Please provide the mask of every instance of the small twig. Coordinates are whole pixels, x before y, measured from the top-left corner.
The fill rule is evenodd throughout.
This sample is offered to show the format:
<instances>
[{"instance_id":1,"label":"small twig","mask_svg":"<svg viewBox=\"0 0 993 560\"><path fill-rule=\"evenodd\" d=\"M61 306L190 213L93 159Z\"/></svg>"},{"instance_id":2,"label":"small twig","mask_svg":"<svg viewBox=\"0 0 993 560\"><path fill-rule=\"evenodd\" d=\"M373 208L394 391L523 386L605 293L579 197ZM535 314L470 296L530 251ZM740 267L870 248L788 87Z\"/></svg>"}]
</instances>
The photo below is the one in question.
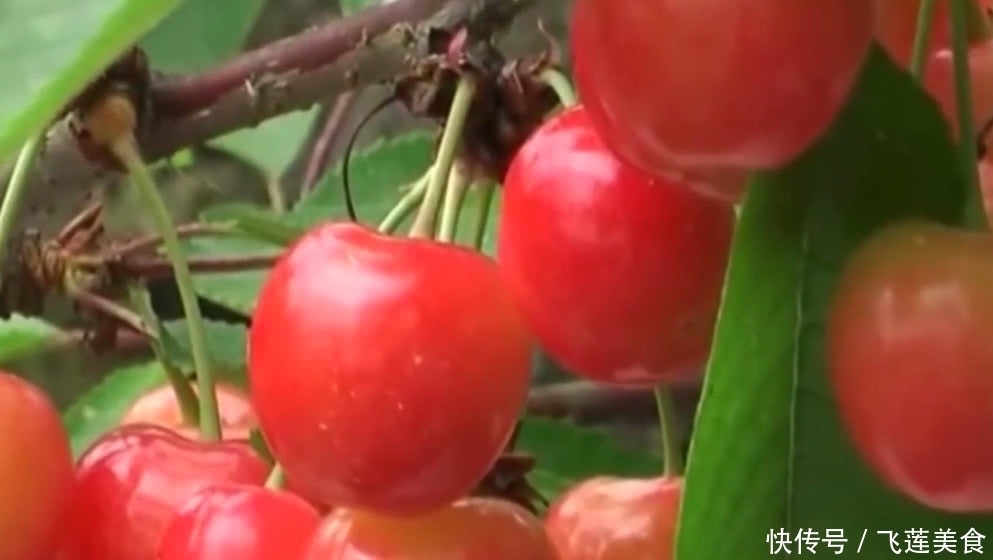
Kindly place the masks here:
<instances>
[{"instance_id":1,"label":"small twig","mask_svg":"<svg viewBox=\"0 0 993 560\"><path fill-rule=\"evenodd\" d=\"M343 93L336 99L329 113L309 155L302 185L302 193L310 192L315 186L328 165L332 151L341 135L343 125L357 98L356 90L351 90Z\"/></svg>"},{"instance_id":2,"label":"small twig","mask_svg":"<svg viewBox=\"0 0 993 560\"><path fill-rule=\"evenodd\" d=\"M110 252L113 256L122 258L153 249L162 244L162 236L158 234L149 234L128 241L112 247ZM177 226L176 233L179 238L187 238L204 235L237 235L230 225L218 223L206 223L196 222Z\"/></svg>"},{"instance_id":3,"label":"small twig","mask_svg":"<svg viewBox=\"0 0 993 560\"><path fill-rule=\"evenodd\" d=\"M92 229L95 223L99 218L103 208L102 202L98 201L87 206L62 227L55 239L56 243L62 246L67 246L80 230L88 229Z\"/></svg>"},{"instance_id":4,"label":"small twig","mask_svg":"<svg viewBox=\"0 0 993 560\"><path fill-rule=\"evenodd\" d=\"M221 273L240 272L270 268L279 257L279 253L266 255L245 255L198 257L188 257L187 262L191 273ZM149 280L156 279L168 278L173 276L173 269L169 260L161 257L136 257L123 260L117 265L118 269L125 274Z\"/></svg>"},{"instance_id":5,"label":"small twig","mask_svg":"<svg viewBox=\"0 0 993 560\"><path fill-rule=\"evenodd\" d=\"M145 322L141 316L120 304L104 297L69 283L66 287L67 294L76 302L101 314L115 319L131 330L150 340L154 340L158 334Z\"/></svg>"}]
</instances>

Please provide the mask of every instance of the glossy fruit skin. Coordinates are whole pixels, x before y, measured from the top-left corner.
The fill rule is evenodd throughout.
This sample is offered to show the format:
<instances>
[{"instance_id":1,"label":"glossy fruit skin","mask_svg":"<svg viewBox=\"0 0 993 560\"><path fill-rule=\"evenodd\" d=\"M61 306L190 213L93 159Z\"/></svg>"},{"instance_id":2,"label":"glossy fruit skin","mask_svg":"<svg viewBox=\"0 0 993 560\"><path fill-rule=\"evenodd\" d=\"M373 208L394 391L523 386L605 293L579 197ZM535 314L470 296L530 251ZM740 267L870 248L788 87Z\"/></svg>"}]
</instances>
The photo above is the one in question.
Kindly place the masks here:
<instances>
[{"instance_id":1,"label":"glossy fruit skin","mask_svg":"<svg viewBox=\"0 0 993 560\"><path fill-rule=\"evenodd\" d=\"M98 440L80 457L77 467L75 492L62 560L138 560L153 559L163 530L174 513L194 493L208 485L223 482L234 482L261 485L267 476L268 467L247 444L239 442L208 443L187 439L176 433L155 425L132 424L115 429Z\"/></svg>"},{"instance_id":2,"label":"glossy fruit skin","mask_svg":"<svg viewBox=\"0 0 993 560\"><path fill-rule=\"evenodd\" d=\"M0 503L0 557L21 560L49 560L52 548L64 519L65 509L70 500L73 481L73 469L70 445L58 412L49 397L37 387L20 377L0 371L0 479L3 483L3 499Z\"/></svg>"},{"instance_id":3,"label":"glossy fruit skin","mask_svg":"<svg viewBox=\"0 0 993 560\"><path fill-rule=\"evenodd\" d=\"M974 130L980 130L986 122L993 118L993 40L972 44L969 50L969 60L972 110ZM953 134L958 134L958 121L956 107L953 57L951 48L942 48L933 53L928 60L924 70L923 79L924 86L937 102L951 127Z\"/></svg>"},{"instance_id":4,"label":"glossy fruit skin","mask_svg":"<svg viewBox=\"0 0 993 560\"><path fill-rule=\"evenodd\" d=\"M175 397L175 393L170 385L166 384L156 388L138 398L124 414L120 423L122 425L140 423L156 424L179 433L187 438L194 439L198 437L198 428L184 423L181 411ZM232 385L217 383L215 388L222 427L222 432L224 440L248 440L251 430L258 425L246 392ZM193 390L198 391L194 383Z\"/></svg>"},{"instance_id":5,"label":"glossy fruit skin","mask_svg":"<svg viewBox=\"0 0 993 560\"><path fill-rule=\"evenodd\" d=\"M916 221L890 226L870 237L849 259L836 286L827 324L827 358L829 378L843 423L856 449L877 475L892 487L930 507L951 512L993 511L993 448L976 443L993 439L993 377L993 291L993 237Z\"/></svg>"},{"instance_id":6,"label":"glossy fruit skin","mask_svg":"<svg viewBox=\"0 0 993 560\"><path fill-rule=\"evenodd\" d=\"M634 387L646 387L699 374L708 354L721 293L735 218L733 207L697 194L667 180L655 179L615 158L597 135L583 106L572 107L547 121L518 150L505 179L497 242L497 258L507 283L537 340L564 367L594 381Z\"/></svg>"},{"instance_id":7,"label":"glossy fruit skin","mask_svg":"<svg viewBox=\"0 0 993 560\"><path fill-rule=\"evenodd\" d=\"M674 556L676 529L683 486L683 478L665 477L642 479L630 479L606 476L587 479L568 490L552 503L545 517L546 530L560 558L568 560L671 560Z\"/></svg>"},{"instance_id":8,"label":"glossy fruit skin","mask_svg":"<svg viewBox=\"0 0 993 560\"><path fill-rule=\"evenodd\" d=\"M500 499L474 497L463 499L423 517L406 519L384 518L350 509L339 509L329 515L317 531L303 560L511 560L558 560L539 520L534 515L513 503Z\"/></svg>"},{"instance_id":9,"label":"glossy fruit skin","mask_svg":"<svg viewBox=\"0 0 993 560\"><path fill-rule=\"evenodd\" d=\"M532 341L493 261L475 251L431 241L389 237L352 222L322 224L303 236L274 267L259 296L249 336L249 377L253 404L269 446L298 490L314 501L399 515L412 515L440 507L470 492L502 451L525 404L530 380Z\"/></svg>"},{"instance_id":10,"label":"glossy fruit skin","mask_svg":"<svg viewBox=\"0 0 993 560\"><path fill-rule=\"evenodd\" d=\"M984 205L988 221L993 223L993 161L988 157L981 159L978 164L978 174L983 197Z\"/></svg>"},{"instance_id":11,"label":"glossy fruit skin","mask_svg":"<svg viewBox=\"0 0 993 560\"><path fill-rule=\"evenodd\" d=\"M164 530L156 560L221 560L226 558L245 560L299 559L304 552L320 521L319 513L309 504L293 494L250 485L228 483L209 486L196 493L180 508Z\"/></svg>"},{"instance_id":12,"label":"glossy fruit skin","mask_svg":"<svg viewBox=\"0 0 993 560\"><path fill-rule=\"evenodd\" d=\"M872 40L875 21L875 4L866 0L754 0L746 3L723 0L655 0L635 3L580 0L573 4L570 37L578 95L588 109L597 128L609 146L624 160L661 175L669 168L727 167L751 169L776 169L797 157L827 129L847 99L857 79Z\"/></svg>"}]
</instances>

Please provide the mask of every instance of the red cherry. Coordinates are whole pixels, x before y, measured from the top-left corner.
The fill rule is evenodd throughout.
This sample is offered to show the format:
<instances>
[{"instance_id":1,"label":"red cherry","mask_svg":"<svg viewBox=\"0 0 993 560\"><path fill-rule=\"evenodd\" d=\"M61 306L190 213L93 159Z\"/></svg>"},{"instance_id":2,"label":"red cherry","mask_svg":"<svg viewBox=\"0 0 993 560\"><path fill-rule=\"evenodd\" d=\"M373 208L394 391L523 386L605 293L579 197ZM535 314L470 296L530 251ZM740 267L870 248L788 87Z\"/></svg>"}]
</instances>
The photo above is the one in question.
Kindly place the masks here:
<instances>
[{"instance_id":1,"label":"red cherry","mask_svg":"<svg viewBox=\"0 0 993 560\"><path fill-rule=\"evenodd\" d=\"M498 260L507 283L533 332L552 357L569 369L597 381L630 386L648 386L699 373L708 355L726 268L735 216L732 206L699 196L679 184L651 177L621 162L610 152L590 125L589 113L580 105L547 120L519 149L505 178L497 247Z\"/></svg>"},{"instance_id":2,"label":"red cherry","mask_svg":"<svg viewBox=\"0 0 993 560\"><path fill-rule=\"evenodd\" d=\"M703 167L776 168L799 156L827 129L849 96L871 44L875 15L873 2L866 0L792 0L712 1L656 0L635 3L597 0L579 0L574 3L570 36L578 90L598 129L612 149L629 162L661 174L673 166L692 169Z\"/></svg>"},{"instance_id":3,"label":"red cherry","mask_svg":"<svg viewBox=\"0 0 993 560\"><path fill-rule=\"evenodd\" d=\"M0 558L23 560L49 560L70 497L73 481L72 458L68 438L56 409L47 395L24 379L5 372L0 372L0 480L4 482L3 500L0 504Z\"/></svg>"},{"instance_id":4,"label":"red cherry","mask_svg":"<svg viewBox=\"0 0 993 560\"><path fill-rule=\"evenodd\" d=\"M425 516L406 519L386 518L350 509L339 509L326 518L316 534L303 560L449 560L558 560L539 520L529 512L511 502L490 498L467 498Z\"/></svg>"},{"instance_id":5,"label":"red cherry","mask_svg":"<svg viewBox=\"0 0 993 560\"><path fill-rule=\"evenodd\" d=\"M399 515L414 514L440 507L471 491L500 454L524 406L529 386L532 343L491 259L455 245L386 236L352 223L320 225L302 237L274 267L258 298L249 337L249 374L252 399L264 435L288 476L305 495L317 501Z\"/></svg>"},{"instance_id":6,"label":"red cherry","mask_svg":"<svg viewBox=\"0 0 993 560\"><path fill-rule=\"evenodd\" d=\"M560 557L569 560L670 560L674 557L675 535L683 484L682 478L666 477L647 479L628 479L604 476L590 479L580 483L561 495L550 507L545 518L546 530Z\"/></svg>"},{"instance_id":7,"label":"red cherry","mask_svg":"<svg viewBox=\"0 0 993 560\"><path fill-rule=\"evenodd\" d=\"M220 484L207 487L194 494L177 512L164 531L156 560L221 560L225 558L248 560L300 559L321 520L317 510L295 495L254 486L237 484Z\"/></svg>"},{"instance_id":8,"label":"red cherry","mask_svg":"<svg viewBox=\"0 0 993 560\"><path fill-rule=\"evenodd\" d=\"M122 417L121 425L145 423L158 425L177 432L191 439L196 439L199 433L197 427L184 424L181 411L171 385L166 384L150 391L137 399ZM223 436L227 440L248 440L251 429L256 427L257 422L246 392L232 385L218 383L216 387L217 403L220 412ZM196 385L193 385L194 394L197 390Z\"/></svg>"},{"instance_id":9,"label":"red cherry","mask_svg":"<svg viewBox=\"0 0 993 560\"><path fill-rule=\"evenodd\" d=\"M993 440L993 344L993 297L989 288L993 285L993 237L988 233L974 233L919 221L886 227L863 244L850 259L838 281L827 324L827 352L829 376L842 420L858 452L885 482L927 506L952 512L993 511L993 448L979 443Z\"/></svg>"},{"instance_id":10,"label":"red cherry","mask_svg":"<svg viewBox=\"0 0 993 560\"><path fill-rule=\"evenodd\" d=\"M81 457L77 466L76 481L64 560L129 560L153 558L163 530L175 511L197 491L208 485L221 482L236 482L262 485L267 475L268 467L247 444L239 442L209 443L191 440L158 426L135 424L115 429L94 443Z\"/></svg>"},{"instance_id":11,"label":"red cherry","mask_svg":"<svg viewBox=\"0 0 993 560\"><path fill-rule=\"evenodd\" d=\"M971 82L971 96L974 129L979 129L993 117L993 40L972 44L969 50L969 62ZM952 129L953 134L957 134L958 124L952 49L944 48L933 53L927 62L923 75L924 85L928 92L936 99Z\"/></svg>"}]
</instances>

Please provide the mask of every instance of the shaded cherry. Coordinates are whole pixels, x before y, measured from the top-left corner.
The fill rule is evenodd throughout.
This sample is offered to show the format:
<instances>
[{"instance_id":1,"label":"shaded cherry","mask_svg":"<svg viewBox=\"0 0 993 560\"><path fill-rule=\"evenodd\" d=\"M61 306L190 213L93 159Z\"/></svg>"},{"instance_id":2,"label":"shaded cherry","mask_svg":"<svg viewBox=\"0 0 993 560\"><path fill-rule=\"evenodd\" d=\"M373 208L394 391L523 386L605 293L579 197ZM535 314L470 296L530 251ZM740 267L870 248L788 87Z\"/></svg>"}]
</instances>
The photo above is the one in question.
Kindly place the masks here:
<instances>
[{"instance_id":1,"label":"shaded cherry","mask_svg":"<svg viewBox=\"0 0 993 560\"><path fill-rule=\"evenodd\" d=\"M636 3L581 0L573 3L570 37L576 81L580 96L608 145L623 159L659 175L674 167L681 169L718 168L768 169L780 167L797 157L822 135L844 105L859 75L873 37L875 21L875 4L866 0L793 0L713 1L657 0Z\"/></svg>"},{"instance_id":2,"label":"shaded cherry","mask_svg":"<svg viewBox=\"0 0 993 560\"><path fill-rule=\"evenodd\" d=\"M228 483L208 486L193 494L177 512L164 530L155 560L273 560L277 559L298 560L304 552L320 521L319 512L309 504L293 494L250 485Z\"/></svg>"},{"instance_id":3,"label":"shaded cherry","mask_svg":"<svg viewBox=\"0 0 993 560\"><path fill-rule=\"evenodd\" d=\"M69 441L57 410L48 396L37 387L19 376L0 371L0 483L3 499L0 503L0 558L23 560L49 560L64 518L65 508L70 503L73 480L73 466Z\"/></svg>"},{"instance_id":4,"label":"shaded cherry","mask_svg":"<svg viewBox=\"0 0 993 560\"><path fill-rule=\"evenodd\" d=\"M654 478L636 479L602 476L582 481L558 497L551 505L545 517L546 530L561 560L670 560L674 557L675 535L683 484L683 478L666 476Z\"/></svg>"},{"instance_id":5,"label":"shaded cherry","mask_svg":"<svg viewBox=\"0 0 993 560\"><path fill-rule=\"evenodd\" d=\"M954 512L993 511L993 448L976 443L993 439L993 344L993 235L923 222L913 221L885 227L866 240L849 258L836 285L827 323L827 372L842 422L854 445L869 466L885 483L929 507Z\"/></svg>"},{"instance_id":6,"label":"shaded cherry","mask_svg":"<svg viewBox=\"0 0 993 560\"><path fill-rule=\"evenodd\" d=\"M80 458L77 467L75 488L62 560L153 560L164 527L179 507L197 491L209 485L222 482L235 482L261 485L267 477L269 468L246 443L238 442L207 443L188 439L174 432L155 425L133 424L115 429L96 441Z\"/></svg>"},{"instance_id":7,"label":"shaded cherry","mask_svg":"<svg viewBox=\"0 0 993 560\"><path fill-rule=\"evenodd\" d=\"M312 500L344 507L357 507L398 515L416 514L439 507L472 491L501 453L525 404L530 380L532 341L492 259L462 247L425 240L390 237L353 223L330 223L317 226L298 240L275 265L259 295L249 335L248 367L252 401L267 441L295 488Z\"/></svg>"},{"instance_id":8,"label":"shaded cherry","mask_svg":"<svg viewBox=\"0 0 993 560\"><path fill-rule=\"evenodd\" d=\"M709 352L735 220L734 207L696 194L679 183L654 178L618 160L597 135L583 106L576 106L547 120L519 149L505 179L497 242L497 258L507 284L533 333L547 352L568 369L596 381L635 387L646 387L699 374Z\"/></svg>"},{"instance_id":9,"label":"shaded cherry","mask_svg":"<svg viewBox=\"0 0 993 560\"><path fill-rule=\"evenodd\" d=\"M198 428L185 423L174 392L171 386L167 384L158 387L139 397L124 414L121 420L120 425L142 423L155 424L172 430L193 440L198 437ZM223 436L227 440L248 440L251 429L256 428L257 422L246 392L233 385L219 383L215 386ZM196 394L197 388L195 382L191 387Z\"/></svg>"},{"instance_id":10,"label":"shaded cherry","mask_svg":"<svg viewBox=\"0 0 993 560\"><path fill-rule=\"evenodd\" d=\"M303 560L478 560L510 559L517 560L558 560L539 520L525 509L508 501L492 498L466 498L421 517L402 519L379 517L372 514L350 509L340 509L331 513L320 526Z\"/></svg>"}]
</instances>

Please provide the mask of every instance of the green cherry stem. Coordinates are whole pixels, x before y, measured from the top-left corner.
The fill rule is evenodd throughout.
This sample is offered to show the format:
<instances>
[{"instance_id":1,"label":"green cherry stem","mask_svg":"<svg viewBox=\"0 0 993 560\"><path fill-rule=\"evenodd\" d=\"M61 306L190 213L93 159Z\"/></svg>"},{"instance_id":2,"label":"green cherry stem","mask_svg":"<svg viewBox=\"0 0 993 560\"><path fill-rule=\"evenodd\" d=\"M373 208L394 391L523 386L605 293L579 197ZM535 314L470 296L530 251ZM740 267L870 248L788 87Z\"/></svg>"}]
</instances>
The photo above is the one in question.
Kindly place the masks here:
<instances>
[{"instance_id":1,"label":"green cherry stem","mask_svg":"<svg viewBox=\"0 0 993 560\"><path fill-rule=\"evenodd\" d=\"M188 323L190 344L197 376L200 419L199 426L201 438L206 441L219 441L221 437L219 416L212 368L210 363L201 310L197 298L189 265L168 209L159 193L154 180L138 151L133 135L129 135L111 142L111 149L124 165L147 210L151 215L161 235L166 254L171 262L182 306Z\"/></svg>"},{"instance_id":2,"label":"green cherry stem","mask_svg":"<svg viewBox=\"0 0 993 560\"><path fill-rule=\"evenodd\" d=\"M199 422L200 415L198 398L189 381L176 365L169 358L162 344L161 337L161 325L158 321L151 304L149 291L144 286L137 283L128 283L128 293L132 306L136 311L155 333L154 339L150 341L151 350L161 366L172 389L178 404L184 425L191 426L196 426Z\"/></svg>"},{"instance_id":3,"label":"green cherry stem","mask_svg":"<svg viewBox=\"0 0 993 560\"><path fill-rule=\"evenodd\" d=\"M40 134L29 139L22 148L15 163L0 209L0 260L2 260L7 248L7 244L16 221L28 183L28 176L39 152L44 142L44 134Z\"/></svg>"},{"instance_id":4,"label":"green cherry stem","mask_svg":"<svg viewBox=\"0 0 993 560\"><path fill-rule=\"evenodd\" d=\"M484 242L490 215L490 210L496 189L496 185L491 181L484 181L476 184L475 189L477 192L476 213L472 230L473 234L472 241L472 247L477 250L481 250Z\"/></svg>"},{"instance_id":5,"label":"green cherry stem","mask_svg":"<svg viewBox=\"0 0 993 560\"><path fill-rule=\"evenodd\" d=\"M668 388L659 386L654 391L658 411L659 423L663 448L663 475L669 477L676 477L682 475L684 467L677 435L675 408L671 393Z\"/></svg>"},{"instance_id":6,"label":"green cherry stem","mask_svg":"<svg viewBox=\"0 0 993 560\"><path fill-rule=\"evenodd\" d=\"M409 189L400 199L379 224L377 229L382 233L389 234L393 233L410 215L418 206L423 201L427 185L432 174L430 169L412 184Z\"/></svg>"},{"instance_id":7,"label":"green cherry stem","mask_svg":"<svg viewBox=\"0 0 993 560\"><path fill-rule=\"evenodd\" d=\"M936 0L921 0L919 6L916 22L916 27L909 68L910 73L917 79L921 78L928 51L936 4Z\"/></svg>"},{"instance_id":8,"label":"green cherry stem","mask_svg":"<svg viewBox=\"0 0 993 560\"><path fill-rule=\"evenodd\" d=\"M969 63L969 20L971 0L959 0L951 3L951 27L956 107L956 116L959 127L958 149L959 161L964 176L967 180L968 195L964 211L964 221L966 225L979 229L987 229L988 225L978 176L976 134L973 118L971 81Z\"/></svg>"},{"instance_id":9,"label":"green cherry stem","mask_svg":"<svg viewBox=\"0 0 993 560\"><path fill-rule=\"evenodd\" d=\"M264 484L264 488L278 490L284 488L286 480L285 474L283 468L277 462L272 469Z\"/></svg>"},{"instance_id":10,"label":"green cherry stem","mask_svg":"<svg viewBox=\"0 0 993 560\"><path fill-rule=\"evenodd\" d=\"M457 160L453 165L448 184L445 192L437 240L450 243L455 241L458 228L458 224L462 209L470 183L469 176Z\"/></svg>"},{"instance_id":11,"label":"green cherry stem","mask_svg":"<svg viewBox=\"0 0 993 560\"><path fill-rule=\"evenodd\" d=\"M475 81L470 76L462 76L456 89L439 145L438 151L424 197L410 231L410 237L433 238L438 214L456 157L464 126L476 89Z\"/></svg>"},{"instance_id":12,"label":"green cherry stem","mask_svg":"<svg viewBox=\"0 0 993 560\"><path fill-rule=\"evenodd\" d=\"M560 70L553 68L546 68L538 75L540 79L555 91L563 107L570 107L578 103L578 98L572 85L567 77Z\"/></svg>"}]
</instances>

